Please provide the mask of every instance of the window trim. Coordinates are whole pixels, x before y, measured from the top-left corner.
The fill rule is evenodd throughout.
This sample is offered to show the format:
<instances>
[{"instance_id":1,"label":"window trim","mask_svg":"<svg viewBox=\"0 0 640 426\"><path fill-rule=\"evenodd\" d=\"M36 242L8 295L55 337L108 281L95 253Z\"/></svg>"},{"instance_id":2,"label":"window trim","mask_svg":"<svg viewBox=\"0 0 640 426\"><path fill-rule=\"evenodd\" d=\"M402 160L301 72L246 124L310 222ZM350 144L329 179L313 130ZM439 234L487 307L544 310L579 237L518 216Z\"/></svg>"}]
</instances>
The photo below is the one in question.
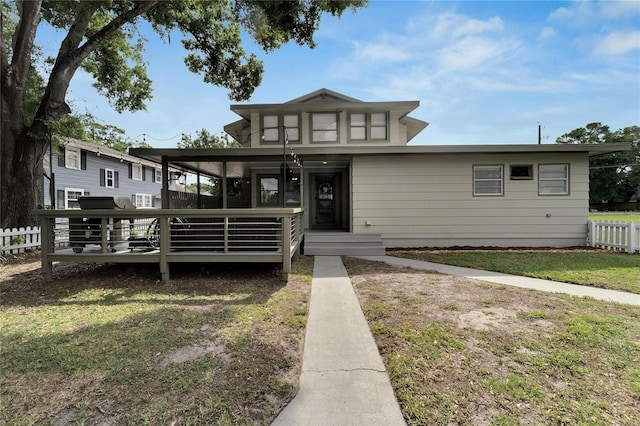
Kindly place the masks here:
<instances>
[{"instance_id":1,"label":"window trim","mask_svg":"<svg viewBox=\"0 0 640 426\"><path fill-rule=\"evenodd\" d=\"M153 208L153 196L152 194L144 193L135 193L134 196L133 204L138 208ZM143 201L142 205L138 205L138 197L141 197ZM148 206L145 206L144 200L148 200L149 204Z\"/></svg>"},{"instance_id":2,"label":"window trim","mask_svg":"<svg viewBox=\"0 0 640 426\"><path fill-rule=\"evenodd\" d=\"M87 192L83 189L79 188L64 188L64 199L65 209L69 210L73 209L74 210L79 210L80 208L81 207L75 208L70 208L69 205L69 192L78 192L82 194L78 198L78 199L73 200L77 202L80 197L84 196L85 192Z\"/></svg>"},{"instance_id":3,"label":"window trim","mask_svg":"<svg viewBox=\"0 0 640 426\"><path fill-rule=\"evenodd\" d=\"M340 143L340 114L337 112L327 111L325 112L319 111L310 113L310 121L309 125L310 131L310 144L335 144ZM314 126L314 117L318 115L335 115L335 126L336 140L315 140L314 135L316 131L327 131L327 129L316 129ZM332 131L335 129L328 129Z\"/></svg>"},{"instance_id":4,"label":"window trim","mask_svg":"<svg viewBox=\"0 0 640 426\"><path fill-rule=\"evenodd\" d=\"M81 149L78 147L65 146L65 168L76 170L81 170L82 166ZM71 153L73 153L77 155L77 167L74 167L70 166L69 155Z\"/></svg>"},{"instance_id":5,"label":"window trim","mask_svg":"<svg viewBox=\"0 0 640 426\"><path fill-rule=\"evenodd\" d=\"M360 111L349 112L348 121L348 141L353 143L372 142L387 142L390 140L389 135L389 113L385 111L370 112ZM385 122L384 126L385 138L373 138L374 133L373 128L382 128L383 126L374 126L372 116L375 114L380 114L384 115ZM354 126L353 127L351 117L356 114L361 114L365 116L364 125L362 126ZM352 128L364 128L365 136L363 139L356 139L352 138Z\"/></svg>"},{"instance_id":6,"label":"window trim","mask_svg":"<svg viewBox=\"0 0 640 426\"><path fill-rule=\"evenodd\" d=\"M154 183L162 183L162 170L160 169L155 168L154 171Z\"/></svg>"},{"instance_id":7,"label":"window trim","mask_svg":"<svg viewBox=\"0 0 640 426\"><path fill-rule=\"evenodd\" d=\"M570 196L570 163L539 163L538 166L538 196ZM564 178L543 178L540 169L545 166L564 166L565 171L566 173ZM557 192L542 192L540 183L544 181L566 181L566 191L561 193Z\"/></svg>"},{"instance_id":8,"label":"window trim","mask_svg":"<svg viewBox=\"0 0 640 426\"><path fill-rule=\"evenodd\" d=\"M105 168L104 171L104 179L105 187L108 188L115 188L115 169ZM109 180L108 173L111 172L111 184L109 184Z\"/></svg>"},{"instance_id":9,"label":"window trim","mask_svg":"<svg viewBox=\"0 0 640 426\"><path fill-rule=\"evenodd\" d=\"M472 167L472 192L474 197L492 197L504 196L504 164L474 164ZM500 193L476 193L476 182L481 181L498 181L498 179L476 179L476 169L481 168L487 168L490 167L500 167Z\"/></svg>"},{"instance_id":10,"label":"window trim","mask_svg":"<svg viewBox=\"0 0 640 426\"><path fill-rule=\"evenodd\" d=\"M295 144L301 143L301 113L263 113L260 118L261 128L261 139L260 143L266 145L281 145L285 139L290 143ZM297 123L297 127L285 126L285 117L296 117ZM265 117L277 117L277 126L265 126ZM277 139L265 139L265 130L276 130ZM298 138L292 138L287 131L287 129L297 129Z\"/></svg>"},{"instance_id":11,"label":"window trim","mask_svg":"<svg viewBox=\"0 0 640 426\"><path fill-rule=\"evenodd\" d=\"M132 180L139 181L143 181L143 165L140 163L132 163L132 175L131 173ZM139 177L136 177L136 169L140 170L139 171Z\"/></svg>"}]
</instances>

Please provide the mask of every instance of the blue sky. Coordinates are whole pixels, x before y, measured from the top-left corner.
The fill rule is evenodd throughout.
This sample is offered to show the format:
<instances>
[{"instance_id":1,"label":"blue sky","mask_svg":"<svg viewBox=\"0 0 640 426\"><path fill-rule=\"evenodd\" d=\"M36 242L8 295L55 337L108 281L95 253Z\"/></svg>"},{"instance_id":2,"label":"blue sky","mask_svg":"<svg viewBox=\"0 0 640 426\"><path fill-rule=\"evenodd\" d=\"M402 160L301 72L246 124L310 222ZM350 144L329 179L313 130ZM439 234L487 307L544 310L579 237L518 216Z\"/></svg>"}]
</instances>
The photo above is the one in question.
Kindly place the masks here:
<instances>
[{"instance_id":1,"label":"blue sky","mask_svg":"<svg viewBox=\"0 0 640 426\"><path fill-rule=\"evenodd\" d=\"M410 115L431 124L410 143L416 145L536 143L541 124L543 143L552 143L562 134L597 120L615 130L640 123L640 1L436 1L370 0L369 8L345 12L341 19L325 16L315 37L318 46L314 50L291 43L267 55L246 39L245 49L256 53L266 66L262 83L248 103L281 103L323 87L365 101L419 100L421 106ZM92 89L90 76L78 71L67 95L77 113L89 112L102 122L123 128L131 139L143 140L155 147L175 147L181 133L194 133L203 127L213 133L221 132L224 125L239 119L229 109L227 90L203 83L200 76L190 73L183 64L184 51L176 36L166 45L153 33L149 33L147 49L148 73L153 82L153 98L144 112L118 114ZM53 54L60 41L53 32L40 30L37 41L48 54Z\"/></svg>"}]
</instances>

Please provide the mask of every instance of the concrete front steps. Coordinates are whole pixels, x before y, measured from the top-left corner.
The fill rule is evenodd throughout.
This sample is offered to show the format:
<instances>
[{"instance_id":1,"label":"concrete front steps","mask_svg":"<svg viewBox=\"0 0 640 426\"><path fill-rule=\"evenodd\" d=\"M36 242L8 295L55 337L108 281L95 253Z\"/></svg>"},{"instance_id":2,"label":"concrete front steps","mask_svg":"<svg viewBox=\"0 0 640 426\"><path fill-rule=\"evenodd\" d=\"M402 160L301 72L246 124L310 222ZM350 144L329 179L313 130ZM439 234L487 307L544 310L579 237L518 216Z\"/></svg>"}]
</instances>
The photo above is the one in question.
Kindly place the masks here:
<instances>
[{"instance_id":1,"label":"concrete front steps","mask_svg":"<svg viewBox=\"0 0 640 426\"><path fill-rule=\"evenodd\" d=\"M305 233L304 242L304 255L329 256L338 256L342 255L351 256L380 256L385 254L384 245L380 234L370 233L327 232L312 232Z\"/></svg>"}]
</instances>

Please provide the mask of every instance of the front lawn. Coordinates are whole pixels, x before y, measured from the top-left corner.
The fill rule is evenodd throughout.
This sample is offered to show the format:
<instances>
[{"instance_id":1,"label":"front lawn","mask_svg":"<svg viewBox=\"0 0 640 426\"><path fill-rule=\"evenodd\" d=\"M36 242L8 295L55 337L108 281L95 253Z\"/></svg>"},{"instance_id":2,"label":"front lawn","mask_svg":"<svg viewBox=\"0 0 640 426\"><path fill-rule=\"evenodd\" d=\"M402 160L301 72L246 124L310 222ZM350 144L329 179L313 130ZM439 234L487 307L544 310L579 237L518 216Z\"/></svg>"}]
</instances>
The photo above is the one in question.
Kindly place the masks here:
<instances>
[{"instance_id":1,"label":"front lawn","mask_svg":"<svg viewBox=\"0 0 640 426\"><path fill-rule=\"evenodd\" d=\"M639 425L640 421L640 307L484 283L466 278L391 266L384 263L346 258L345 263L385 364L405 419L409 425Z\"/></svg>"},{"instance_id":2,"label":"front lawn","mask_svg":"<svg viewBox=\"0 0 640 426\"><path fill-rule=\"evenodd\" d=\"M640 222L640 213L628 213L620 212L622 213L610 212L593 212L589 214L589 219L593 221L605 221L628 222Z\"/></svg>"},{"instance_id":3,"label":"front lawn","mask_svg":"<svg viewBox=\"0 0 640 426\"><path fill-rule=\"evenodd\" d=\"M58 265L55 283L44 284L39 277L39 263L3 265L0 269L0 424L267 424L293 398L298 380L311 279L312 259L303 257L294 265L295 271L287 285L280 281L281 265L175 265L170 284L159 282L157 267L112 265L96 266Z\"/></svg>"},{"instance_id":4,"label":"front lawn","mask_svg":"<svg viewBox=\"0 0 640 426\"><path fill-rule=\"evenodd\" d=\"M405 249L403 250L388 250L389 255L452 265L565 282L626 291L640 294L640 254L633 255L593 250L441 250Z\"/></svg>"}]
</instances>

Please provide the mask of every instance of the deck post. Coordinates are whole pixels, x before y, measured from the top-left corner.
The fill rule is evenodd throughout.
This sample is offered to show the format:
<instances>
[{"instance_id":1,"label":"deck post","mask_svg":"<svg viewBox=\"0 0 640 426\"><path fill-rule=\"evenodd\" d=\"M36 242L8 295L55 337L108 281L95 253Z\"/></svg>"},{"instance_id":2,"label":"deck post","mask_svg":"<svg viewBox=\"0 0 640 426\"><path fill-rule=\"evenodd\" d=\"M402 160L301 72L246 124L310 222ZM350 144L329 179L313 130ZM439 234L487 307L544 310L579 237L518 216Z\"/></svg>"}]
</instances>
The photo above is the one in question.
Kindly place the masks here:
<instances>
[{"instance_id":1,"label":"deck post","mask_svg":"<svg viewBox=\"0 0 640 426\"><path fill-rule=\"evenodd\" d=\"M282 244L283 266L283 281L288 282L289 274L291 271L292 267L291 259L292 255L291 250L291 238L292 234L291 229L291 215L282 215Z\"/></svg>"},{"instance_id":2,"label":"deck post","mask_svg":"<svg viewBox=\"0 0 640 426\"><path fill-rule=\"evenodd\" d=\"M161 278L162 282L169 282L170 276L169 264L167 260L167 255L170 249L170 234L169 217L162 216L158 218L160 226L160 268Z\"/></svg>"},{"instance_id":3,"label":"deck post","mask_svg":"<svg viewBox=\"0 0 640 426\"><path fill-rule=\"evenodd\" d=\"M52 281L52 272L53 268L52 263L49 259L49 253L55 250L54 238L52 238L53 231L53 227L52 223L56 220L52 218L41 217L40 221L41 229L41 270L44 281L48 283Z\"/></svg>"}]
</instances>

